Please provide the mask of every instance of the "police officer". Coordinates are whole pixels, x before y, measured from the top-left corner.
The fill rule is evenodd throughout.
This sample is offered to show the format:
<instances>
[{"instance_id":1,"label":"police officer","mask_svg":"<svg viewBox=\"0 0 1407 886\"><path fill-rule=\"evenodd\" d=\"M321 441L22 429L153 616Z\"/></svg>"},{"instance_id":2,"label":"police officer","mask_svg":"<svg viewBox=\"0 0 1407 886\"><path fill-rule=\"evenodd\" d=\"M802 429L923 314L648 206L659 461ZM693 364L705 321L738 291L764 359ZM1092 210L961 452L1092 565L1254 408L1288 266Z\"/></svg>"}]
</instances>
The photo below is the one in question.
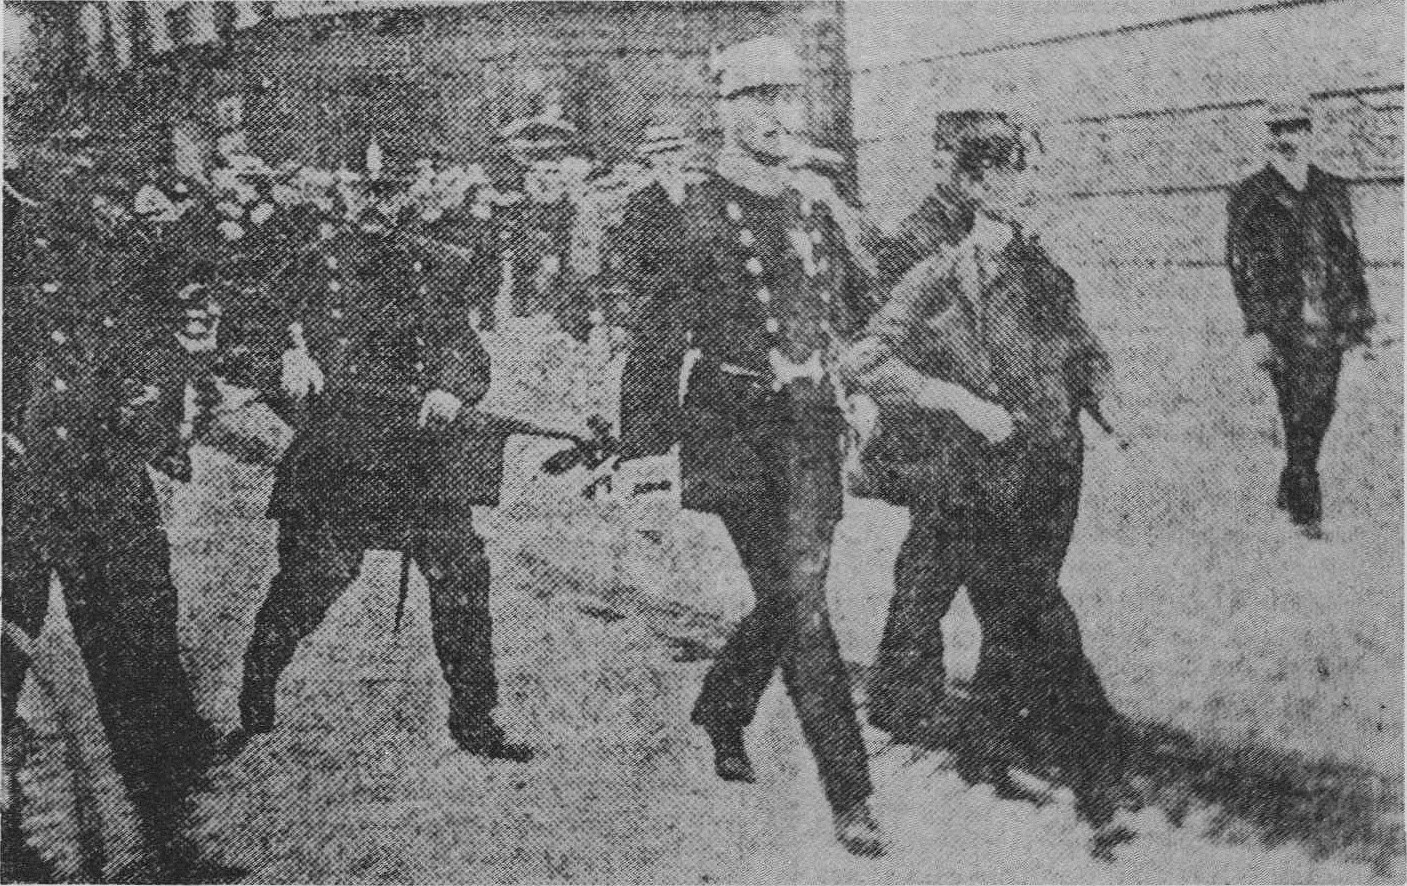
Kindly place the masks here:
<instances>
[{"instance_id":1,"label":"police officer","mask_svg":"<svg viewBox=\"0 0 1407 886\"><path fill-rule=\"evenodd\" d=\"M1101 823L1112 815L1112 791L1117 782L1118 718L1082 648L1076 617L1060 589L1059 576L1077 517L1084 462L1080 410L1097 408L1110 369L1103 347L1081 316L1072 280L1022 227L1035 192L1040 143L1034 131L1001 112L980 110L946 115L936 145L951 154L952 181L975 211L971 229L957 244L924 259L899 283L844 362L850 379L879 403L879 431L867 441L860 460L877 495L911 509L911 524L895 565L895 591L869 690L869 718L874 725L906 740L961 727L949 717L941 621L960 587L966 587L983 634L974 687L982 724L954 741L963 775L1011 790L1010 769L1027 747L1058 761L1073 780L1081 810Z\"/></svg>"},{"instance_id":2,"label":"police officer","mask_svg":"<svg viewBox=\"0 0 1407 886\"><path fill-rule=\"evenodd\" d=\"M57 573L76 641L85 662L115 766L138 813L149 875L162 882L217 875L200 866L179 833L186 795L217 756L216 733L201 717L179 655L177 593L170 574L170 551L147 467L156 466L183 480L188 473L181 430L187 386L201 370L200 353L208 351L216 331L207 310L210 281L166 267L154 267L125 283L156 296L119 307L107 284L71 272L66 256L80 241L58 242L58 232L37 233L29 270L36 285L6 286L6 467L3 601L7 632L0 650L5 736L11 739L27 664L9 629L36 638L46 617L50 572ZM208 318L206 322L187 322L187 312ZM11 378L23 379L22 390L11 386Z\"/></svg>"},{"instance_id":3,"label":"police officer","mask_svg":"<svg viewBox=\"0 0 1407 886\"><path fill-rule=\"evenodd\" d=\"M487 757L526 761L532 750L508 741L492 716L497 700L489 602L490 570L482 540L472 531L470 504L495 504L502 470L501 441L478 439L455 420L482 397L489 387L489 357L449 289L437 285L431 258L397 234L373 206L358 225L332 238L296 276L304 286L292 327L297 344L282 356L282 393L305 404L298 433L278 470L268 513L279 521L279 570L258 613L246 656L240 706L243 737L273 729L277 682L302 640L316 629L333 603L355 581L366 549L398 549L417 564L429 583L433 639L451 695L449 731L461 749Z\"/></svg>"},{"instance_id":4,"label":"police officer","mask_svg":"<svg viewBox=\"0 0 1407 886\"><path fill-rule=\"evenodd\" d=\"M1245 324L1247 363L1268 370L1274 385L1285 431L1287 462L1281 474L1276 502L1309 539L1322 538L1322 494L1317 466L1322 444L1335 410L1336 392L1344 351L1367 342L1375 318L1367 290L1346 182L1307 161L1306 144L1313 130L1306 102L1271 103L1266 121L1270 138L1268 159L1260 169L1234 186L1228 201L1227 261Z\"/></svg>"},{"instance_id":5,"label":"police officer","mask_svg":"<svg viewBox=\"0 0 1407 886\"><path fill-rule=\"evenodd\" d=\"M709 670L691 717L713 741L716 774L728 781L754 781L743 738L763 691L780 667L832 808L837 837L854 854L879 855L884 845L866 801L872 791L865 749L827 607L825 587L832 534L842 506L839 441L844 425L832 369L840 343L869 313L866 281L837 217L846 210L824 179L788 168L787 161L803 147L796 135L804 123L802 62L782 39L762 38L734 46L721 55L720 113L725 139L714 174L689 190L682 203L682 234L673 268L661 268L651 283L654 299L670 308L657 312L658 322L636 330L622 393L622 462L616 488L627 494L656 485L668 472L664 455L678 442L683 506L719 514L738 551L758 601ZM692 366L680 405L681 369Z\"/></svg>"}]
</instances>

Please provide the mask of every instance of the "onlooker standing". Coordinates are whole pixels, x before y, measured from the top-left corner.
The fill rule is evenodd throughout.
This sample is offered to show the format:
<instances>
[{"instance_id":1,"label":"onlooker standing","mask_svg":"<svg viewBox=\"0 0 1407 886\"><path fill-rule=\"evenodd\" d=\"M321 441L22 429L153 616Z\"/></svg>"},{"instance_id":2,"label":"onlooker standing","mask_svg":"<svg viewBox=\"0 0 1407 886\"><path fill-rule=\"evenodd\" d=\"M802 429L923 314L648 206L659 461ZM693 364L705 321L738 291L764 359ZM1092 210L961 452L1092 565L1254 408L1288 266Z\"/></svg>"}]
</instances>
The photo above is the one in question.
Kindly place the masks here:
<instances>
[{"instance_id":1,"label":"onlooker standing","mask_svg":"<svg viewBox=\"0 0 1407 886\"><path fill-rule=\"evenodd\" d=\"M1274 385L1285 430L1287 460L1280 479L1276 502L1309 539L1322 538L1322 494L1317 466L1322 444L1333 415L1343 352L1364 343L1375 320L1367 290L1346 182L1308 162L1306 147L1313 129L1306 103L1272 104L1266 119L1270 137L1266 165L1233 188L1228 204L1227 259L1235 293L1244 316L1248 362L1267 369Z\"/></svg>"}]
</instances>

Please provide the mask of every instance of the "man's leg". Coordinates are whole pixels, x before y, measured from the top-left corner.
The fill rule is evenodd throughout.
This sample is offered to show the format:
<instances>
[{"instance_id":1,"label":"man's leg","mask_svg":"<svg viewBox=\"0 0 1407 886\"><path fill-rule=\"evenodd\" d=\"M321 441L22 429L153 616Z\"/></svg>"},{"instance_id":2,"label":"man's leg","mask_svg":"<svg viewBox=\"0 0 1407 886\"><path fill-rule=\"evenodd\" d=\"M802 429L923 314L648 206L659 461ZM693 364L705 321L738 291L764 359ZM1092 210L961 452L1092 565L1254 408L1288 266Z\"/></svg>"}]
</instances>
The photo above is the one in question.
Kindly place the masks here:
<instances>
[{"instance_id":1,"label":"man's leg","mask_svg":"<svg viewBox=\"0 0 1407 886\"><path fill-rule=\"evenodd\" d=\"M1318 462L1323 442L1335 412L1337 387L1342 364L1342 354L1339 350L1284 346L1277 349L1278 360L1273 375L1285 428L1286 462L1277 503L1290 513L1291 519L1313 537L1317 537L1322 519L1322 494L1318 469Z\"/></svg>"},{"instance_id":2,"label":"man's leg","mask_svg":"<svg viewBox=\"0 0 1407 886\"><path fill-rule=\"evenodd\" d=\"M885 850L882 839L866 805L872 791L867 754L853 700L848 676L830 620L826 596L826 585L833 532L840 515L839 429L828 421L829 413L801 412L796 432L778 438L787 498L780 549L790 607L780 632L784 639L783 676L795 706L804 736L816 759L825 793L833 811L837 836L851 853L876 856Z\"/></svg>"},{"instance_id":3,"label":"man's leg","mask_svg":"<svg viewBox=\"0 0 1407 886\"><path fill-rule=\"evenodd\" d=\"M23 480L10 475L3 499L3 532L0 536L0 546L3 550L3 616L5 621L31 639L37 638L43 626L48 605L50 566L43 554L41 539L42 531L34 517L33 506ZM29 664L26 653L7 629L0 641L0 689L2 693L4 734L9 738Z\"/></svg>"},{"instance_id":4,"label":"man's leg","mask_svg":"<svg viewBox=\"0 0 1407 886\"><path fill-rule=\"evenodd\" d=\"M0 749L3 755L4 790L8 798L0 823L0 876L8 882L43 881L57 876L26 843L22 826L25 800L17 777L29 749L29 736L17 710L30 663L24 639L36 640L43 626L48 605L50 568L38 541L42 537L18 465L8 464L3 501L3 531L0 535L3 559L3 617L7 625L0 641L0 688L3 713ZM23 637L11 636L16 629Z\"/></svg>"},{"instance_id":5,"label":"man's leg","mask_svg":"<svg viewBox=\"0 0 1407 886\"><path fill-rule=\"evenodd\" d=\"M720 515L749 578L756 600L753 610L744 617L709 669L692 713L692 721L708 730L712 736L741 732L753 719L758 703L779 663L782 652L778 630L787 607L778 571L775 511L764 503L741 503L724 511Z\"/></svg>"},{"instance_id":6,"label":"man's leg","mask_svg":"<svg viewBox=\"0 0 1407 886\"><path fill-rule=\"evenodd\" d=\"M1291 367L1289 381L1293 404L1291 419L1293 434L1287 429L1287 462L1295 481L1288 508L1293 521L1315 534L1322 519L1322 500L1318 464L1323 442L1335 412L1337 387L1342 364L1342 353L1334 349L1304 349L1297 355L1295 364Z\"/></svg>"},{"instance_id":7,"label":"man's leg","mask_svg":"<svg viewBox=\"0 0 1407 886\"><path fill-rule=\"evenodd\" d=\"M161 857L171 852L192 786L213 758L215 732L199 715L191 685L180 658L178 593L171 579L167 538L158 522L154 496L148 513L97 514L81 542L61 553L56 563L76 641L85 662L116 770L122 777L152 849Z\"/></svg>"},{"instance_id":8,"label":"man's leg","mask_svg":"<svg viewBox=\"0 0 1407 886\"><path fill-rule=\"evenodd\" d=\"M531 748L507 742L492 715L498 699L492 640L492 621L490 607L490 567L481 537L477 537L467 517L448 527L432 527L418 532L410 552L426 577L430 592L432 634L443 673L451 691L450 731L462 749L481 755L524 762L532 757Z\"/></svg>"},{"instance_id":9,"label":"man's leg","mask_svg":"<svg viewBox=\"0 0 1407 886\"><path fill-rule=\"evenodd\" d=\"M913 509L910 527L895 562L895 590L868 690L870 723L899 737L910 735L935 714L946 693L942 622L963 580L965 566L971 558L971 543L945 533L934 515Z\"/></svg>"},{"instance_id":10,"label":"man's leg","mask_svg":"<svg viewBox=\"0 0 1407 886\"><path fill-rule=\"evenodd\" d=\"M354 533L339 530L325 519L305 517L281 521L278 540L279 570L256 617L253 635L245 655L243 684L240 697L241 724L246 735L267 732L274 726L277 682L295 654L298 644L319 626L332 604L357 579L364 551L361 538Z\"/></svg>"}]
</instances>

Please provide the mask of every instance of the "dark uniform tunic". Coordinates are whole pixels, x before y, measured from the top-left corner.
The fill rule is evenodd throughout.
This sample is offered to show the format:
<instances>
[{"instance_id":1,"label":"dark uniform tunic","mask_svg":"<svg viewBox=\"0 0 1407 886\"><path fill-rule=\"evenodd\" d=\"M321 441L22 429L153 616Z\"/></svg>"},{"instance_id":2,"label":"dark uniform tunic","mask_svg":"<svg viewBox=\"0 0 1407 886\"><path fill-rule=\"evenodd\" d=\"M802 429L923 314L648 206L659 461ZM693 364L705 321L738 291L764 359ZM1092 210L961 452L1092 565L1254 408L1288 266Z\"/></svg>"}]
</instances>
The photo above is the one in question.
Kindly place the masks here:
<instances>
[{"instance_id":1,"label":"dark uniform tunic","mask_svg":"<svg viewBox=\"0 0 1407 886\"><path fill-rule=\"evenodd\" d=\"M397 549L413 557L429 581L434 641L451 691L454 719L467 724L486 720L497 701L488 603L489 569L482 541L471 529L470 504L496 504L502 469L501 440L479 437L462 422L448 428L418 428L417 418L425 393L438 388L457 396L468 411L489 386L489 359L452 292L430 284L437 277L428 257L383 234L345 234L313 258L299 275L305 286L299 317L310 354L326 375L326 389L308 405L293 444L278 470L268 513L280 521L279 570L258 616L246 658L241 710L246 728L264 732L272 726L275 684L301 641L317 627L334 601L356 578L366 549Z\"/></svg>"},{"instance_id":2,"label":"dark uniform tunic","mask_svg":"<svg viewBox=\"0 0 1407 886\"><path fill-rule=\"evenodd\" d=\"M189 783L205 761L215 734L200 717L179 653L177 592L170 575L169 546L146 465L177 448L186 387L200 368L179 346L171 324L144 306L114 307L104 285L60 273L57 245L36 234L27 263L33 282L12 277L7 260L5 287L6 431L21 439L25 454L5 453L3 617L28 635L38 636L46 616L51 571L59 577L74 635L85 662L115 766L132 799L148 838L160 844L172 836ZM7 640L3 645L3 707L6 727L12 723L26 674L25 658Z\"/></svg>"},{"instance_id":3,"label":"dark uniform tunic","mask_svg":"<svg viewBox=\"0 0 1407 886\"><path fill-rule=\"evenodd\" d=\"M974 687L1007 723L1045 728L1070 737L1101 736L1115 715L1083 650L1075 617L1057 582L1076 519L1082 478L1083 442L1078 417L1081 408L1095 404L1109 365L1102 346L1081 318L1073 282L1039 247L1018 235L998 251L987 250L973 237L927 260L902 282L871 323L865 340L853 350L846 366L860 387L882 362L897 359L928 376L959 384L1019 416L1011 438L993 446L951 414L887 408L881 415L882 430L867 446L860 460L879 495L911 508L912 523L895 566L895 591L870 690L871 720L890 731L923 722L940 710L945 691L941 621L959 588L966 586L984 635Z\"/></svg>"},{"instance_id":4,"label":"dark uniform tunic","mask_svg":"<svg viewBox=\"0 0 1407 886\"><path fill-rule=\"evenodd\" d=\"M1233 188L1228 207L1227 259L1247 334L1266 333L1277 356L1270 370L1285 428L1287 461L1281 477L1278 502L1299 523L1315 523L1322 517L1322 497L1316 464L1333 414L1343 351L1365 341L1375 319L1367 291L1346 182L1311 165L1304 190L1294 190L1269 164Z\"/></svg>"},{"instance_id":5,"label":"dark uniform tunic","mask_svg":"<svg viewBox=\"0 0 1407 886\"><path fill-rule=\"evenodd\" d=\"M757 602L710 670L692 714L696 724L736 730L748 724L774 671L780 667L821 773L828 799L839 809L863 800L871 791L865 754L846 676L829 619L824 590L831 537L841 511L840 441L844 426L833 381L827 374L774 385L769 349L798 364L814 357L830 367L840 339L861 324L869 311L864 284L827 209L789 190L770 198L716 176L690 189L682 208L682 240L666 261L649 266L650 318L636 329L636 342L625 371L622 400L622 458L659 454L680 442L684 506L719 513L747 570ZM700 352L679 403L680 370L690 346Z\"/></svg>"}]
</instances>

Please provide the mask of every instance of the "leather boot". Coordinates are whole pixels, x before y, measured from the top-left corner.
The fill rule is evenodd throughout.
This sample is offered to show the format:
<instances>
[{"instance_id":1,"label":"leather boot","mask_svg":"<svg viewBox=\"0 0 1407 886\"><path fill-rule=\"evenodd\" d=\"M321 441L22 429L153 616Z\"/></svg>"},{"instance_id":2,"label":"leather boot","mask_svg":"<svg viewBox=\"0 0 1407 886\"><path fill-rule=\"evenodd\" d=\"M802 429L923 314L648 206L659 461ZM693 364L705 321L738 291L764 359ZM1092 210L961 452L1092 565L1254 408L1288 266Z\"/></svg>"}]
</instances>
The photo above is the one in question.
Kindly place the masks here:
<instances>
[{"instance_id":1,"label":"leather boot","mask_svg":"<svg viewBox=\"0 0 1407 886\"><path fill-rule=\"evenodd\" d=\"M705 730L713 746L715 772L722 780L747 783L755 783L755 773L746 752L742 728L706 726Z\"/></svg>"},{"instance_id":2,"label":"leather boot","mask_svg":"<svg viewBox=\"0 0 1407 886\"><path fill-rule=\"evenodd\" d=\"M836 838L849 853L862 857L878 858L887 852L887 845L878 824L874 819L865 800L842 809L838 809L833 812L833 821Z\"/></svg>"}]
</instances>

